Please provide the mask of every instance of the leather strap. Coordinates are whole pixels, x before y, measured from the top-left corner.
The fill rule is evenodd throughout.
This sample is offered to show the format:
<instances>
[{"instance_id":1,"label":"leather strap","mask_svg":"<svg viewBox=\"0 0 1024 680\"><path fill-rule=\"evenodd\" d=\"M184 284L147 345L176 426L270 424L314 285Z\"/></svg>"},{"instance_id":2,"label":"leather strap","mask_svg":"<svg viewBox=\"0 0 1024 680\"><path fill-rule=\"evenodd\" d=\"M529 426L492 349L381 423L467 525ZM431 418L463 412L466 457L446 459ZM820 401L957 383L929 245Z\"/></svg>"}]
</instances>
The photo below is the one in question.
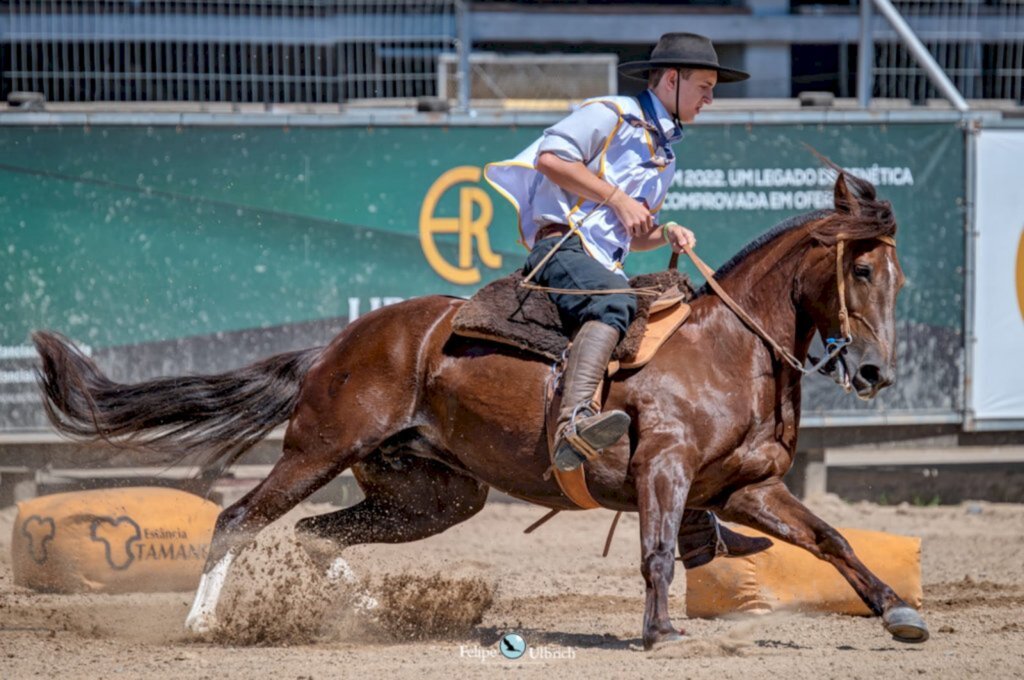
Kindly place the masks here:
<instances>
[{"instance_id":1,"label":"leather strap","mask_svg":"<svg viewBox=\"0 0 1024 680\"><path fill-rule=\"evenodd\" d=\"M715 271L700 259L692 249L686 249L686 253L697 268L705 277L711 288L742 321L773 348L778 356L782 357L795 368L802 368L802 363L780 345L752 318L738 304L721 286L715 278Z\"/></svg>"},{"instance_id":2,"label":"leather strap","mask_svg":"<svg viewBox=\"0 0 1024 680\"><path fill-rule=\"evenodd\" d=\"M554 467L554 475L559 486L568 498L583 509L594 509L602 507L593 497L590 493L586 483L584 466L581 465L572 471L567 473Z\"/></svg>"},{"instance_id":3,"label":"leather strap","mask_svg":"<svg viewBox=\"0 0 1024 680\"><path fill-rule=\"evenodd\" d=\"M552 509L538 520L533 523L524 530L525 535L531 533L557 515L562 510L558 509Z\"/></svg>"},{"instance_id":4,"label":"leather strap","mask_svg":"<svg viewBox=\"0 0 1024 680\"><path fill-rule=\"evenodd\" d=\"M552 458L551 470L560 489L570 500L582 509L594 509L602 507L590 494L586 481L584 464L579 466L574 470L569 472L560 471L553 463L555 434L554 425L558 416L558 405L555 398L555 391L557 380L553 374L547 381L545 392L545 420L549 453ZM603 385L598 385L597 394L602 390Z\"/></svg>"},{"instance_id":5,"label":"leather strap","mask_svg":"<svg viewBox=\"0 0 1024 680\"><path fill-rule=\"evenodd\" d=\"M705 277L709 286L723 301L747 326L772 347L776 354L797 370L804 373L808 372L804 367L802 362L781 346L751 317L740 306L721 286L715 278L715 271L700 259L692 249L686 249L685 252L697 268ZM837 238L836 267L836 276L840 309L838 314L843 338L851 338L845 291L845 279L843 275L844 245L851 238L842 233ZM896 244L894 238L887 236L871 237L895 248ZM673 252L669 262L669 269L678 269L678 253Z\"/></svg>"}]
</instances>

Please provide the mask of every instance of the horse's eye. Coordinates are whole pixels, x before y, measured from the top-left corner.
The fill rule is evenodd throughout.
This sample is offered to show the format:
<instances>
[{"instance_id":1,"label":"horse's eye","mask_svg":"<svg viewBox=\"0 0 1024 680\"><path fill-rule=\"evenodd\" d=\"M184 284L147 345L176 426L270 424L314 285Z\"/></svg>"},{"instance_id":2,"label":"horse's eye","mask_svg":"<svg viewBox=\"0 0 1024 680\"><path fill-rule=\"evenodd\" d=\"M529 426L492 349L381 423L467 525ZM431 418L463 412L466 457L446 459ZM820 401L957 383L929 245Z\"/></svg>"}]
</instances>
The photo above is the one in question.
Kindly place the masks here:
<instances>
[{"instance_id":1,"label":"horse's eye","mask_svg":"<svg viewBox=\"0 0 1024 680\"><path fill-rule=\"evenodd\" d=\"M856 264L853 269L854 274L857 278L865 280L870 280L871 274L871 267L866 265Z\"/></svg>"}]
</instances>

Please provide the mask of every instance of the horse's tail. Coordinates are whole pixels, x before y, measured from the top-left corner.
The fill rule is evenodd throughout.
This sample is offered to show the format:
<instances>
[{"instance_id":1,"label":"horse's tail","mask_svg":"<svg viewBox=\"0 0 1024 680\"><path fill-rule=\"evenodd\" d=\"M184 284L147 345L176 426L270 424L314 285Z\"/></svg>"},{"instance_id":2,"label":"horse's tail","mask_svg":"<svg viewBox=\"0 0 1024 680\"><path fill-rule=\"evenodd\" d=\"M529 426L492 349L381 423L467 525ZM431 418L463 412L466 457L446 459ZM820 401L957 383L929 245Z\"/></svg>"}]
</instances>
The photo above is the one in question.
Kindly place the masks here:
<instances>
[{"instance_id":1,"label":"horse's tail","mask_svg":"<svg viewBox=\"0 0 1024 680\"><path fill-rule=\"evenodd\" d=\"M206 467L218 463L223 470L290 416L299 397L302 380L322 351L320 347L279 354L242 368L223 374L160 378L131 385L117 384L105 376L95 364L61 335L39 331L32 337L43 362L38 377L47 414L57 431L84 441L105 441L121 448L144 449L164 461L192 458L192 462Z\"/></svg>"}]
</instances>

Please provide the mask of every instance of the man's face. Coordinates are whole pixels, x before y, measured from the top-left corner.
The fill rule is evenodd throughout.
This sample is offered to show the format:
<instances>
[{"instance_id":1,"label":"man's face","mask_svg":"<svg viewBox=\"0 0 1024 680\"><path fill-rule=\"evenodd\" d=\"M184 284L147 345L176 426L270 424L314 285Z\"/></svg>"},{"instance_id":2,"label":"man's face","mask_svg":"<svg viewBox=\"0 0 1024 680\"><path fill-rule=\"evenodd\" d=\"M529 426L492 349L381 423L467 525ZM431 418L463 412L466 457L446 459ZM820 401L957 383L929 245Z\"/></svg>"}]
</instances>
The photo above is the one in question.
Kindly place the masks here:
<instances>
[{"instance_id":1,"label":"man's face","mask_svg":"<svg viewBox=\"0 0 1024 680\"><path fill-rule=\"evenodd\" d=\"M670 98L672 108L678 103L678 109L675 113L682 123L692 123L703 106L713 103L713 88L717 84L718 76L717 71L699 69L693 71L688 78L678 79L678 94L673 92Z\"/></svg>"}]
</instances>

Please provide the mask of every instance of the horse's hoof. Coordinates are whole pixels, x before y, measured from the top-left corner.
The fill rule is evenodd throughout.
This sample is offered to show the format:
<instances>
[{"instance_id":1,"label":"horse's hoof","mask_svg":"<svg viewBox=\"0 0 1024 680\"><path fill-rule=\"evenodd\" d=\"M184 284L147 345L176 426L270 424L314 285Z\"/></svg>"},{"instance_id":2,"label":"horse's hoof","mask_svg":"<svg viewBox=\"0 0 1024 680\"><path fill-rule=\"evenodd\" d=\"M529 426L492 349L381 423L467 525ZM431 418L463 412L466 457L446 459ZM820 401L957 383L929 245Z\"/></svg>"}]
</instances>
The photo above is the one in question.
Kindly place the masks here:
<instances>
[{"instance_id":1,"label":"horse's hoof","mask_svg":"<svg viewBox=\"0 0 1024 680\"><path fill-rule=\"evenodd\" d=\"M663 633L654 638L645 641L644 647L646 651L650 651L685 640L684 631L681 630L677 632L675 631L668 633Z\"/></svg>"},{"instance_id":2,"label":"horse's hoof","mask_svg":"<svg viewBox=\"0 0 1024 680\"><path fill-rule=\"evenodd\" d=\"M197 635L207 635L215 631L218 625L215 617L207 615L197 615L186 618L185 626L186 630L191 633Z\"/></svg>"},{"instance_id":3,"label":"horse's hoof","mask_svg":"<svg viewBox=\"0 0 1024 680\"><path fill-rule=\"evenodd\" d=\"M883 616L883 623L885 628L897 641L909 643L923 643L929 638L929 631L923 619L916 610L908 606L900 606L889 610Z\"/></svg>"}]
</instances>

